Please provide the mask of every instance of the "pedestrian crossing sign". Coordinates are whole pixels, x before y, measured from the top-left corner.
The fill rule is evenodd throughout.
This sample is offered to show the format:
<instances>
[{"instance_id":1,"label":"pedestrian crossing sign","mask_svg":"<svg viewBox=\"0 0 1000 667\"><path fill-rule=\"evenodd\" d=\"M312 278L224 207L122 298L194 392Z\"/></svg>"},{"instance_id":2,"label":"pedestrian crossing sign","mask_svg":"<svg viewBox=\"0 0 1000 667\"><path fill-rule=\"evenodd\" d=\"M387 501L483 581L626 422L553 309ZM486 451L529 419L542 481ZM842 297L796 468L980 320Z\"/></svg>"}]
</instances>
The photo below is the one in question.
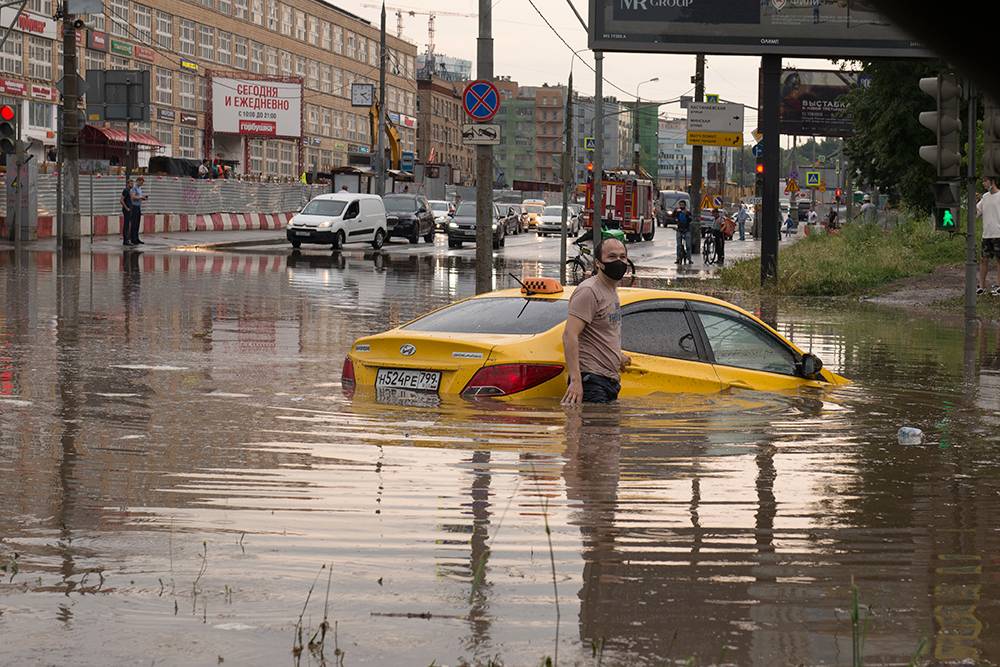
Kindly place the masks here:
<instances>
[{"instance_id":1,"label":"pedestrian crossing sign","mask_svg":"<svg viewBox=\"0 0 1000 667\"><path fill-rule=\"evenodd\" d=\"M819 188L821 184L821 172L817 171L807 171L806 174L806 187L811 188Z\"/></svg>"},{"instance_id":2,"label":"pedestrian crossing sign","mask_svg":"<svg viewBox=\"0 0 1000 667\"><path fill-rule=\"evenodd\" d=\"M596 151L596 141L594 137L584 137L584 147L586 151Z\"/></svg>"}]
</instances>

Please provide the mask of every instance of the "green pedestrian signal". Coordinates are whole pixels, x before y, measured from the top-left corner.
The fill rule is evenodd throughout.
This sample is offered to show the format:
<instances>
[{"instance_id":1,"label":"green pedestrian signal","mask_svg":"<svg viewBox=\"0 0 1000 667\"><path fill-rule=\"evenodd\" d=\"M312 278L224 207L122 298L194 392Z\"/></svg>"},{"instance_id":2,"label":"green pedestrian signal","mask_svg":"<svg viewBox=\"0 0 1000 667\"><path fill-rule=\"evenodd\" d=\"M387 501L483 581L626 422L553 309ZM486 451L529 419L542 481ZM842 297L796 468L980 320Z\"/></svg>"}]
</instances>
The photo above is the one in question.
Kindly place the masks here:
<instances>
[{"instance_id":1,"label":"green pedestrian signal","mask_svg":"<svg viewBox=\"0 0 1000 667\"><path fill-rule=\"evenodd\" d=\"M937 208L935 212L935 229L941 231L953 232L957 231L958 218L956 212L951 208Z\"/></svg>"},{"instance_id":2,"label":"green pedestrian signal","mask_svg":"<svg viewBox=\"0 0 1000 667\"><path fill-rule=\"evenodd\" d=\"M934 192L935 204L934 213L935 230L953 233L958 231L960 202L959 195L959 181L938 181L933 184L932 188Z\"/></svg>"}]
</instances>

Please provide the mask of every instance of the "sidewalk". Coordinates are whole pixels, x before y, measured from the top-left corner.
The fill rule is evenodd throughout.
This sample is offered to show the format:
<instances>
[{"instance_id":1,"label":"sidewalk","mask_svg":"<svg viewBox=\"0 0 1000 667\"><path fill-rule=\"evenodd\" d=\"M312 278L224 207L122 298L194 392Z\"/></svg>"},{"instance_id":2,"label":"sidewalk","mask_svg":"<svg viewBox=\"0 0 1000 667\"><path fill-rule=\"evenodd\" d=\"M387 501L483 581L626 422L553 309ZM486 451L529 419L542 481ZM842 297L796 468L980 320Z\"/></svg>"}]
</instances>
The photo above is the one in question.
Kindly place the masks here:
<instances>
[{"instance_id":1,"label":"sidewalk","mask_svg":"<svg viewBox=\"0 0 1000 667\"><path fill-rule=\"evenodd\" d=\"M174 232L159 234L143 234L144 245L140 246L144 252L171 251L182 249L218 249L287 244L284 230L245 230L235 231ZM90 237L84 237L81 242L81 252L108 252L121 251L123 248L120 236L94 236L92 243ZM56 238L44 238L26 244L26 248L33 251L54 251L58 248ZM13 243L5 240L0 240L0 250L14 250Z\"/></svg>"}]
</instances>

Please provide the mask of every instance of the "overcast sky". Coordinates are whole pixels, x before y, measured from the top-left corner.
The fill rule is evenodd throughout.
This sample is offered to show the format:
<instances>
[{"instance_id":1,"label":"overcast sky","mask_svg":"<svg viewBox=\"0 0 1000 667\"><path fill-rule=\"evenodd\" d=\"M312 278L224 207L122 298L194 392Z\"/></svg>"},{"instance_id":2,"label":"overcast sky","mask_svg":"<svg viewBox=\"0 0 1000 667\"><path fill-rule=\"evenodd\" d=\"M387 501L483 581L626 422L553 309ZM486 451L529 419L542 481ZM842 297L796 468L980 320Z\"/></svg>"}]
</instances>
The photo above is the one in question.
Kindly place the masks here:
<instances>
[{"instance_id":1,"label":"overcast sky","mask_svg":"<svg viewBox=\"0 0 1000 667\"><path fill-rule=\"evenodd\" d=\"M528 0L493 0L494 70L496 76L509 76L523 85L565 84L573 54L540 18ZM693 92L694 55L640 55L608 53L604 59L605 93L623 99L634 99L637 83L659 76L659 82L643 84L639 92L643 99L668 100ZM387 29L394 35L397 23L395 13L388 8L396 6L424 11L431 9L472 15L468 18L439 14L436 19L436 52L472 60L475 75L478 0L401 0L387 3ZM708 56L706 67L706 93L719 93L722 98L756 106L759 57ZM532 0L573 50L587 48L587 36L565 0ZM426 50L428 21L426 16L403 16L403 37L417 44L419 53ZM378 25L380 9L361 6L367 4L378 4L377 0L331 0L336 4ZM573 67L575 88L586 94L594 93L594 73L578 59ZM828 60L784 59L783 66L820 69L839 69ZM746 140L751 142L750 133L757 125L757 111L745 109ZM684 117L678 104L660 107L661 115ZM580 15L587 21L587 0L572 0ZM579 55L593 66L593 54L584 49Z\"/></svg>"}]
</instances>

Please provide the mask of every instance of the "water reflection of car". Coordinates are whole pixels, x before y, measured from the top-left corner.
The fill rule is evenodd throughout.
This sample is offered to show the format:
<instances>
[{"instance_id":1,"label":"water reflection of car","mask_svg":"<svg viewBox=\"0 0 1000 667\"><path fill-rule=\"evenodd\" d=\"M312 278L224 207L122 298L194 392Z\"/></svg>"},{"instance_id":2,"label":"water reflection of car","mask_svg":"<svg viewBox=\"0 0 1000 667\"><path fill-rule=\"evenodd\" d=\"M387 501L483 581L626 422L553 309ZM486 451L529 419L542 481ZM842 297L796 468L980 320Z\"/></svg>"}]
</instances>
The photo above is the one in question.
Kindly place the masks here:
<instances>
[{"instance_id":1,"label":"water reflection of car","mask_svg":"<svg viewBox=\"0 0 1000 667\"><path fill-rule=\"evenodd\" d=\"M447 224L450 220L450 216L454 213L455 208L450 202L443 200L428 200L434 219L436 232L446 233L447 229Z\"/></svg>"},{"instance_id":2,"label":"water reflection of car","mask_svg":"<svg viewBox=\"0 0 1000 667\"><path fill-rule=\"evenodd\" d=\"M371 391L383 388L476 398L560 398L566 386L562 337L572 288L564 289L551 279L528 279L528 284L538 291L504 290L481 295L439 309L400 327L356 341L343 365L344 389ZM658 290L624 288L619 291L622 308L622 341L633 362L622 376L622 397L672 393L711 393L729 389L774 391L845 384L847 380L825 369L818 358L803 351L748 312L726 302L698 294Z\"/></svg>"},{"instance_id":3,"label":"water reflection of car","mask_svg":"<svg viewBox=\"0 0 1000 667\"><path fill-rule=\"evenodd\" d=\"M346 243L369 243L376 249L381 248L388 235L387 215L381 198L376 195L340 192L320 195L311 200L303 209L290 220L286 228L286 237L294 249L303 243L332 245L334 249L339 249Z\"/></svg>"},{"instance_id":4,"label":"water reflection of car","mask_svg":"<svg viewBox=\"0 0 1000 667\"><path fill-rule=\"evenodd\" d=\"M383 198L385 206L390 237L402 237L408 239L410 243L418 243L421 237L428 243L432 243L434 239L435 228L434 215L427 200L422 195L406 194L390 194Z\"/></svg>"},{"instance_id":5,"label":"water reflection of car","mask_svg":"<svg viewBox=\"0 0 1000 667\"><path fill-rule=\"evenodd\" d=\"M448 226L448 243L450 249L460 249L464 242L476 242L476 228L477 212L476 201L465 201L460 204ZM502 215L500 209L496 204L491 204L492 228L492 243L493 249L497 250L505 245L506 227L506 216Z\"/></svg>"},{"instance_id":6,"label":"water reflection of car","mask_svg":"<svg viewBox=\"0 0 1000 667\"><path fill-rule=\"evenodd\" d=\"M539 236L546 236L550 234L561 234L562 224L562 206L546 206L537 224L537 232ZM579 233L579 223L572 214L572 210L567 210L567 233L571 235L575 235Z\"/></svg>"}]
</instances>

